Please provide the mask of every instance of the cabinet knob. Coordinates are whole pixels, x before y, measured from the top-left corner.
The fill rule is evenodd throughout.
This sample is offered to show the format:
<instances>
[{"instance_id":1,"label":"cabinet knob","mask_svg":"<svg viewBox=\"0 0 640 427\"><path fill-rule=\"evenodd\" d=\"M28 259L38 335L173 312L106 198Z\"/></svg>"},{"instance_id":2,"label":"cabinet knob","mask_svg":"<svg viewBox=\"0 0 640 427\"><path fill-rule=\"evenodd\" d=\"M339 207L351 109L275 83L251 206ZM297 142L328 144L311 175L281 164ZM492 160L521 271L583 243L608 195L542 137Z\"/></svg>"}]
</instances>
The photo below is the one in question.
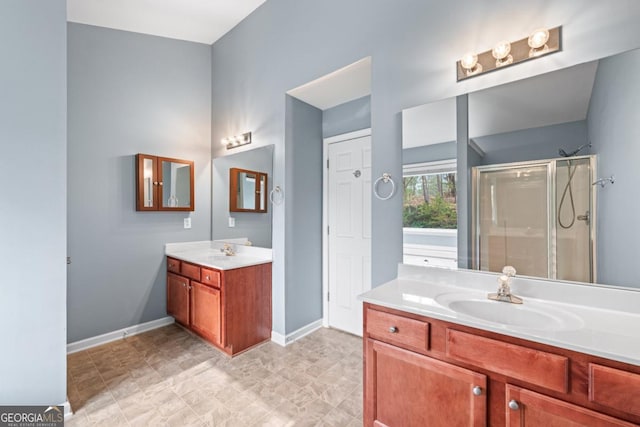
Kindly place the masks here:
<instances>
[{"instance_id":1,"label":"cabinet knob","mask_svg":"<svg viewBox=\"0 0 640 427\"><path fill-rule=\"evenodd\" d=\"M475 386L472 390L472 391L475 396L479 396L482 395L482 388L478 386Z\"/></svg>"},{"instance_id":2,"label":"cabinet knob","mask_svg":"<svg viewBox=\"0 0 640 427\"><path fill-rule=\"evenodd\" d=\"M508 404L509 408L513 410L517 410L519 409L519 405L517 401L515 400L510 400Z\"/></svg>"},{"instance_id":3,"label":"cabinet knob","mask_svg":"<svg viewBox=\"0 0 640 427\"><path fill-rule=\"evenodd\" d=\"M392 333L396 333L398 332L398 328L396 326L392 326L389 328L389 332Z\"/></svg>"},{"instance_id":4,"label":"cabinet knob","mask_svg":"<svg viewBox=\"0 0 640 427\"><path fill-rule=\"evenodd\" d=\"M186 287L186 284L184 283L181 284L183 285L181 286Z\"/></svg>"},{"instance_id":5,"label":"cabinet knob","mask_svg":"<svg viewBox=\"0 0 640 427\"><path fill-rule=\"evenodd\" d=\"M210 276L208 274L206 277L206 280L210 280Z\"/></svg>"}]
</instances>

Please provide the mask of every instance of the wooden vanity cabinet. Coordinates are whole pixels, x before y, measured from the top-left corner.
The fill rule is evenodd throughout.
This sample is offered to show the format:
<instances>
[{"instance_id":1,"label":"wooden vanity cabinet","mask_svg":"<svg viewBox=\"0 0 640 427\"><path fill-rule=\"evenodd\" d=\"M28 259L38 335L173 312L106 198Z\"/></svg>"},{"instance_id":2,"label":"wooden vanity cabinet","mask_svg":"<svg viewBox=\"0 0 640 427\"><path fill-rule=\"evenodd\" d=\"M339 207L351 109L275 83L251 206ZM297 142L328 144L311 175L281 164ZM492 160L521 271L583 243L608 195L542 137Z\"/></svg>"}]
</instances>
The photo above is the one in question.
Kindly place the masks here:
<instances>
[{"instance_id":1,"label":"wooden vanity cabinet","mask_svg":"<svg viewBox=\"0 0 640 427\"><path fill-rule=\"evenodd\" d=\"M366 400L365 415L366 425L377 426L405 426L409 427L438 426L446 427L455 426L472 426L477 427L486 425L486 388L487 380L485 375L447 363L385 343L369 339L367 343L366 386ZM443 414L435 418L434 414Z\"/></svg>"},{"instance_id":2,"label":"wooden vanity cabinet","mask_svg":"<svg viewBox=\"0 0 640 427\"><path fill-rule=\"evenodd\" d=\"M187 326L189 325L190 313L190 283L188 278L169 272L167 275L167 313L174 317L177 322Z\"/></svg>"},{"instance_id":3,"label":"wooden vanity cabinet","mask_svg":"<svg viewBox=\"0 0 640 427\"><path fill-rule=\"evenodd\" d=\"M506 427L533 427L537 426L552 427L590 426L597 427L632 427L638 425L579 406L575 405L528 390L508 385L506 391L506 399L508 410L506 421Z\"/></svg>"},{"instance_id":4,"label":"wooden vanity cabinet","mask_svg":"<svg viewBox=\"0 0 640 427\"><path fill-rule=\"evenodd\" d=\"M220 290L194 281L192 281L190 305L191 309L190 314L190 326L194 331L214 344L220 344L221 307L220 294Z\"/></svg>"},{"instance_id":5,"label":"wooden vanity cabinet","mask_svg":"<svg viewBox=\"0 0 640 427\"><path fill-rule=\"evenodd\" d=\"M365 303L364 312L364 426L471 426L512 427L535 426L554 427L591 426L640 426L640 367L448 322Z\"/></svg>"},{"instance_id":6,"label":"wooden vanity cabinet","mask_svg":"<svg viewBox=\"0 0 640 427\"><path fill-rule=\"evenodd\" d=\"M167 256L167 311L177 322L232 356L271 339L271 263L262 264L229 270L217 270L173 258Z\"/></svg>"}]
</instances>

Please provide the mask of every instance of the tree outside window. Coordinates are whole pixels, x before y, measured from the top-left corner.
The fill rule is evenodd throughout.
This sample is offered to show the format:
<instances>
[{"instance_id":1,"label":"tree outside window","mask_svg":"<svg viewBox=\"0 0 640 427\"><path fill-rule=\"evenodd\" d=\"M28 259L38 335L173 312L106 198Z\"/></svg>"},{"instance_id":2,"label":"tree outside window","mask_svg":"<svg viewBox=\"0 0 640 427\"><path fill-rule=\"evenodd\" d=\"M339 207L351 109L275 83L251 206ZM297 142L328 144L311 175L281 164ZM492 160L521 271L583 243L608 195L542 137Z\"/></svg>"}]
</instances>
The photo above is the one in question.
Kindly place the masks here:
<instances>
[{"instance_id":1,"label":"tree outside window","mask_svg":"<svg viewBox=\"0 0 640 427\"><path fill-rule=\"evenodd\" d=\"M456 172L440 173L409 175L403 177L404 192L403 203L403 227L410 228L424 228L457 229L456 192Z\"/></svg>"}]
</instances>

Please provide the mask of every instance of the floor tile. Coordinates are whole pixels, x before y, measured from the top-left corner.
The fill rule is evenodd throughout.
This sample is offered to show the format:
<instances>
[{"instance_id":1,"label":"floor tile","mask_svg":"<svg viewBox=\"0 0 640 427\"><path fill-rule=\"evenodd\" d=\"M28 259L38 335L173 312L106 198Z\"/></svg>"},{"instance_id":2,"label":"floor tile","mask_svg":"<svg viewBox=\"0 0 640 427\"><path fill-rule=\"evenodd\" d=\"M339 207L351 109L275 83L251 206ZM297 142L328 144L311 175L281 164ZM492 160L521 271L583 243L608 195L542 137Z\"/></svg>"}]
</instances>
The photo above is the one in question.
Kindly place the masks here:
<instances>
[{"instance_id":1,"label":"floor tile","mask_svg":"<svg viewBox=\"0 0 640 427\"><path fill-rule=\"evenodd\" d=\"M68 356L68 395L75 414L65 422L70 427L93 426L152 426L156 427L221 426L239 427L252 426L304 426L362 426L362 339L332 329L321 329L285 347L269 342L231 359L184 329L174 324Z\"/></svg>"}]
</instances>

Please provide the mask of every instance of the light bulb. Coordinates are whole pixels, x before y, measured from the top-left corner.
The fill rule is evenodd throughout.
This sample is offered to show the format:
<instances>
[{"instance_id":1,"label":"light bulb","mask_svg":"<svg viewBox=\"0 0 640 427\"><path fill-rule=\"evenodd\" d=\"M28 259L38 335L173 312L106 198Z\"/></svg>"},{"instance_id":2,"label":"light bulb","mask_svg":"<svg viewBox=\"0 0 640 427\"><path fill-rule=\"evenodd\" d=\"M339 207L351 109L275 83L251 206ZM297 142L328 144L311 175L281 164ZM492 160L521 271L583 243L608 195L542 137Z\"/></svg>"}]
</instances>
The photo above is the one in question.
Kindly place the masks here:
<instances>
[{"instance_id":1,"label":"light bulb","mask_svg":"<svg viewBox=\"0 0 640 427\"><path fill-rule=\"evenodd\" d=\"M475 75L476 74L481 73L483 69L482 65L478 63L478 56L472 52L468 52L461 58L460 63L461 67L465 70L467 76Z\"/></svg>"},{"instance_id":2,"label":"light bulb","mask_svg":"<svg viewBox=\"0 0 640 427\"><path fill-rule=\"evenodd\" d=\"M545 28L541 28L536 30L529 36L528 40L528 44L531 48L535 49L539 49L545 46L549 39L549 31Z\"/></svg>"},{"instance_id":3,"label":"light bulb","mask_svg":"<svg viewBox=\"0 0 640 427\"><path fill-rule=\"evenodd\" d=\"M472 69L477 65L478 61L478 56L472 52L468 52L461 58L460 62L461 66L467 70L471 70Z\"/></svg>"},{"instance_id":4,"label":"light bulb","mask_svg":"<svg viewBox=\"0 0 640 427\"><path fill-rule=\"evenodd\" d=\"M507 41L500 41L500 42L496 44L492 51L492 54L495 59L502 60L506 58L509 54L511 49L511 44Z\"/></svg>"},{"instance_id":5,"label":"light bulb","mask_svg":"<svg viewBox=\"0 0 640 427\"><path fill-rule=\"evenodd\" d=\"M492 50L492 54L496 61L496 67L499 67L513 63L513 58L511 54L510 56L511 44L507 41L501 41L495 45L495 46Z\"/></svg>"}]
</instances>

